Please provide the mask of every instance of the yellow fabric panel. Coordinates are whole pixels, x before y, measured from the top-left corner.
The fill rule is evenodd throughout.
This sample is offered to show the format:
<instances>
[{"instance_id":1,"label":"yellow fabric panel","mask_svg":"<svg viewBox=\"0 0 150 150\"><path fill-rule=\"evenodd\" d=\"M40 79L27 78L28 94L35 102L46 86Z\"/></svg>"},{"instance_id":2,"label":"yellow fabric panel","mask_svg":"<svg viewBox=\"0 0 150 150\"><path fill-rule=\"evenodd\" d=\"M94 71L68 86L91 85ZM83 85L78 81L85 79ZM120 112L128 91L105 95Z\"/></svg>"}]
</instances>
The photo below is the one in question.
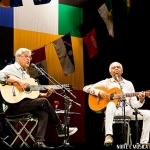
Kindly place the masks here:
<instances>
[{"instance_id":1,"label":"yellow fabric panel","mask_svg":"<svg viewBox=\"0 0 150 150\"><path fill-rule=\"evenodd\" d=\"M75 89L80 90L82 90L84 85L84 75L83 56L83 42L82 38L72 37L71 36L72 42L73 51L75 67L75 72L69 75L70 76L65 76L64 74L57 55L53 45L52 42L57 39L61 37L60 35L54 35L43 33L33 32L31 31L14 29L14 54L16 50L21 47L25 47L31 49L31 50L35 50L45 45L47 66L48 72L48 74L61 84L68 84L72 85Z\"/></svg>"},{"instance_id":2,"label":"yellow fabric panel","mask_svg":"<svg viewBox=\"0 0 150 150\"><path fill-rule=\"evenodd\" d=\"M5 7L10 7L10 0L1 0L0 2L0 6Z\"/></svg>"}]
</instances>

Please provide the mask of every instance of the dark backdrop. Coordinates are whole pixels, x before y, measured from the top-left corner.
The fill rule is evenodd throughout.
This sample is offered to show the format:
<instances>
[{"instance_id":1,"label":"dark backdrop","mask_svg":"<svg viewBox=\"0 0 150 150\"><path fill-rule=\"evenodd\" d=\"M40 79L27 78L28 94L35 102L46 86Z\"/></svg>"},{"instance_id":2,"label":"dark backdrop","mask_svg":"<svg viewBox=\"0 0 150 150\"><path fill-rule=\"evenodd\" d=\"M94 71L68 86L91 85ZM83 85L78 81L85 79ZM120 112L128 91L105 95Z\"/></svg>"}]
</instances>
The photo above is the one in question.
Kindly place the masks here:
<instances>
[{"instance_id":1,"label":"dark backdrop","mask_svg":"<svg viewBox=\"0 0 150 150\"><path fill-rule=\"evenodd\" d=\"M98 20L97 24L96 31L99 50L99 54L89 60L86 48L84 48L84 59L85 85L91 84L103 79L110 77L108 68L111 62L115 61L119 61L123 66L124 70L123 77L133 82L136 92L142 91L150 89L149 82L150 84L149 78L150 74L149 69L149 57L148 53L149 49L149 44L148 40L150 31L149 30L149 26L150 24L148 20L149 16L148 4L148 0L143 2L139 0L131 0L131 10L127 18L126 13L124 10L123 2L120 0L113 0L114 18L114 33L115 37L113 38L109 36L106 27L102 27L103 21L99 22ZM86 108L85 117L85 128L86 140L90 147L99 146L99 144L103 144L104 138L104 134L102 131L102 124L104 116L103 114L97 114L91 110L88 105L88 94L86 94L85 99L85 110ZM86 19L91 13L93 11L99 7L104 1L103 0L95 1L89 0L87 5L84 10L84 18ZM148 98L146 98L146 101L142 109L150 109L150 103ZM135 129L135 122L133 122L132 129L133 133L132 137L134 142L136 134L134 133ZM122 140L122 136L117 136L117 141ZM141 125L141 123L138 124Z\"/></svg>"},{"instance_id":2,"label":"dark backdrop","mask_svg":"<svg viewBox=\"0 0 150 150\"><path fill-rule=\"evenodd\" d=\"M1 50L0 59L1 59L13 57L13 28L0 26L0 52Z\"/></svg>"}]
</instances>

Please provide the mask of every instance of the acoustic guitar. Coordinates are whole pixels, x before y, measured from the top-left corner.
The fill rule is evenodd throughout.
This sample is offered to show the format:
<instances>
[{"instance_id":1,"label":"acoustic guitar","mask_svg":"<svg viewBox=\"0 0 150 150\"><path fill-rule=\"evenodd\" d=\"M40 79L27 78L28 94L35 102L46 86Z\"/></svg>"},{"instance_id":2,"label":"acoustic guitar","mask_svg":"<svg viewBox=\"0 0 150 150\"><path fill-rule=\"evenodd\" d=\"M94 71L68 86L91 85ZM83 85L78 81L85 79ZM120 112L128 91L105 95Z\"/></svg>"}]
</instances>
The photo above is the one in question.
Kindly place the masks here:
<instances>
[{"instance_id":1,"label":"acoustic guitar","mask_svg":"<svg viewBox=\"0 0 150 150\"><path fill-rule=\"evenodd\" d=\"M130 93L126 93L123 95L122 96L121 91L120 89L116 87L108 90L102 87L100 87L96 88L104 91L108 94L110 95L108 96L113 95L113 99L111 100L107 100L99 98L96 96L89 94L88 100L88 104L91 110L96 111L94 112L98 113L104 109L107 105L110 102L114 102L117 106L118 102L118 99L122 97L131 97L138 96L139 94L139 92ZM150 91L148 91L150 90L146 91L146 96L149 96Z\"/></svg>"},{"instance_id":2,"label":"acoustic guitar","mask_svg":"<svg viewBox=\"0 0 150 150\"><path fill-rule=\"evenodd\" d=\"M12 104L17 103L24 99L25 98L35 99L36 98L39 96L40 90L46 90L48 86L50 86L54 89L56 90L58 89L62 89L63 87L67 89L68 90L72 90L73 88L72 86L68 84L64 84L60 86L61 85L38 85L38 83L34 80L36 79L30 78L26 78L28 79L24 79L24 80L28 85L26 89L24 90L23 91L21 87L20 87L18 83L12 83L14 84L9 83L6 85L0 85L1 94L4 100L4 103L7 103L5 102Z\"/></svg>"}]
</instances>

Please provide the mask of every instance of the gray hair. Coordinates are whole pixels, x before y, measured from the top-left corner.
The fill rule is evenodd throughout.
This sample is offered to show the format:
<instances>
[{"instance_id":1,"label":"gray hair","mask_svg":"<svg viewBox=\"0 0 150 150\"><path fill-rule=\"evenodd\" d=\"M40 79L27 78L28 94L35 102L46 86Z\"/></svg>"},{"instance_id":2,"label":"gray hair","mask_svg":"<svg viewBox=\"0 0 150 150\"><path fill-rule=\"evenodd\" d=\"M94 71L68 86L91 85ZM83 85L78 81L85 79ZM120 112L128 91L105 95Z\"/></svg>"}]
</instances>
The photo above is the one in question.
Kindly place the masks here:
<instances>
[{"instance_id":1,"label":"gray hair","mask_svg":"<svg viewBox=\"0 0 150 150\"><path fill-rule=\"evenodd\" d=\"M16 51L15 56L15 58L19 56L24 52L29 52L30 56L32 54L31 50L26 48L20 48Z\"/></svg>"},{"instance_id":2,"label":"gray hair","mask_svg":"<svg viewBox=\"0 0 150 150\"><path fill-rule=\"evenodd\" d=\"M113 64L116 63L118 63L121 67L123 71L123 68L122 64L116 61L117 62L112 62L109 67L109 72L110 72Z\"/></svg>"}]
</instances>

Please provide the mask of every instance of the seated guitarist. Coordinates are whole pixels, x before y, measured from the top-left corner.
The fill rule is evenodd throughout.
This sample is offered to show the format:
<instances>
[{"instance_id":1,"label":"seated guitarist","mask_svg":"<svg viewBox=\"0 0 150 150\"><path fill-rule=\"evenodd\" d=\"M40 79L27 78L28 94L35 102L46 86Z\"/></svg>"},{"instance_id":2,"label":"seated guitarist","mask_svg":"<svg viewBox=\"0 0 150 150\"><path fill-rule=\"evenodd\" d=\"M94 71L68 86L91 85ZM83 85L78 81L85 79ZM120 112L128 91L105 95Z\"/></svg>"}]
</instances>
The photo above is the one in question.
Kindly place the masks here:
<instances>
[{"instance_id":1,"label":"seated guitarist","mask_svg":"<svg viewBox=\"0 0 150 150\"><path fill-rule=\"evenodd\" d=\"M113 117L116 116L120 115L124 115L124 109L123 111L124 105L123 106L124 102L120 100L125 97L119 97L117 104L116 105L114 101L113 103L113 99L115 99L115 94L106 92L106 90L109 90L113 88L122 89L121 92L123 96L125 92L126 93L134 93L135 91L134 87L132 83L132 82L127 80L122 77L123 71L123 66L118 62L114 62L110 64L109 68L109 72L112 77L98 82L94 84L88 85L83 88L83 91L90 94L90 95L94 95L98 98L95 100L100 102L98 103L101 104L102 100L105 100L106 105L105 112L105 138L104 145L108 146L113 144L113 131L112 127L113 123ZM149 96L149 93L145 92L138 92L138 94L134 96L130 95L129 98L127 95L125 98L125 115L129 116L132 118L130 119L135 119L135 115L132 113L136 110L139 112L137 116L139 120L143 120L143 127L141 136L140 140L140 144L148 144L149 140L150 122L150 111L148 110L136 109L142 107L145 101L145 95ZM97 88L99 87L103 87L101 89Z\"/></svg>"},{"instance_id":2,"label":"seated guitarist","mask_svg":"<svg viewBox=\"0 0 150 150\"><path fill-rule=\"evenodd\" d=\"M35 136L35 142L32 147L39 148L52 149L55 147L49 147L44 144L45 140L46 139L44 139L47 127L48 121L50 121L55 127L57 131L58 136L60 137L64 137L66 132L64 126L61 122L58 116L50 103L47 99L46 97L48 97L52 94L53 90L54 89L49 86L47 92L45 93L40 93L38 97L34 99L25 98L19 102L14 104L8 104L8 108L5 112L6 114L10 114L12 115L29 112L36 116L38 119L38 125L37 132ZM16 51L15 58L15 63L13 64L8 65L0 71L0 83L4 85L10 83L17 83L22 89L26 89L28 84L22 79L26 79L31 77L30 76L26 71L30 64L31 58L32 60L31 54L31 50L25 48L21 48ZM77 130L76 126L73 128L69 128L69 136L74 134Z\"/></svg>"}]
</instances>

